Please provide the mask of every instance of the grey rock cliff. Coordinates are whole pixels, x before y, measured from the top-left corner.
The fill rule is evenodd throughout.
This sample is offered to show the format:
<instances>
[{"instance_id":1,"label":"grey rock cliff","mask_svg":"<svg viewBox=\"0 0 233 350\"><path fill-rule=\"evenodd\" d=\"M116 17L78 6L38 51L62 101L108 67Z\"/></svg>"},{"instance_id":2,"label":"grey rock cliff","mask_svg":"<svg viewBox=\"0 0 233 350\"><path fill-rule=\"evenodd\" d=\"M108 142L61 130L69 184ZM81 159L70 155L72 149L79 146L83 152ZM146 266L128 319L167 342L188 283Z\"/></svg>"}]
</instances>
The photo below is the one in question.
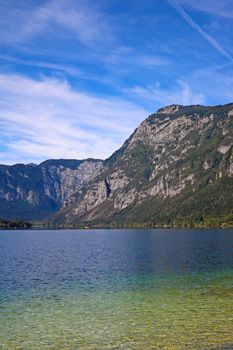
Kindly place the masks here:
<instances>
[{"instance_id":1,"label":"grey rock cliff","mask_svg":"<svg viewBox=\"0 0 233 350\"><path fill-rule=\"evenodd\" d=\"M43 219L63 206L68 202L70 197L79 190L79 188L99 174L103 169L103 162L99 160L88 159L83 161L73 160L52 160L46 161L38 165L31 164L27 165L21 164L17 164L13 166L0 165L0 217L8 219Z\"/></svg>"},{"instance_id":2,"label":"grey rock cliff","mask_svg":"<svg viewBox=\"0 0 233 350\"><path fill-rule=\"evenodd\" d=\"M202 106L187 106L173 105L161 109L156 113L148 117L135 131L118 152L104 162L104 171L85 187L81 188L75 195L70 198L70 205L56 216L56 220L64 221L68 223L109 221L121 219L125 220L140 207L143 216L143 205L149 201L156 201L157 205L162 203L169 199L177 198L191 189L192 194L222 178L228 178L232 184L233 166L233 104L223 106L208 107ZM106 177L110 191L108 196L106 189Z\"/></svg>"}]
</instances>

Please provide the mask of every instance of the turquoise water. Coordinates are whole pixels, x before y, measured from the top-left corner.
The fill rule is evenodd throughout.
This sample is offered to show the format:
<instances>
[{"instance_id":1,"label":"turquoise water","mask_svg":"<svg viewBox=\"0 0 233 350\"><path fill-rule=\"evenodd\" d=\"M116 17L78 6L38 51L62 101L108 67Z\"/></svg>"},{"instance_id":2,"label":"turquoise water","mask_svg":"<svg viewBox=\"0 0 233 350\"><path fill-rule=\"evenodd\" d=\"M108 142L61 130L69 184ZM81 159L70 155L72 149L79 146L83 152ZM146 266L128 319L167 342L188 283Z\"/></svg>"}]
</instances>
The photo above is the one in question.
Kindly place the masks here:
<instances>
[{"instance_id":1,"label":"turquoise water","mask_svg":"<svg viewBox=\"0 0 233 350\"><path fill-rule=\"evenodd\" d=\"M71 230L69 231L0 231L0 311L0 349L57 349L99 349L206 349L230 349L233 342L233 230L88 230Z\"/></svg>"}]
</instances>

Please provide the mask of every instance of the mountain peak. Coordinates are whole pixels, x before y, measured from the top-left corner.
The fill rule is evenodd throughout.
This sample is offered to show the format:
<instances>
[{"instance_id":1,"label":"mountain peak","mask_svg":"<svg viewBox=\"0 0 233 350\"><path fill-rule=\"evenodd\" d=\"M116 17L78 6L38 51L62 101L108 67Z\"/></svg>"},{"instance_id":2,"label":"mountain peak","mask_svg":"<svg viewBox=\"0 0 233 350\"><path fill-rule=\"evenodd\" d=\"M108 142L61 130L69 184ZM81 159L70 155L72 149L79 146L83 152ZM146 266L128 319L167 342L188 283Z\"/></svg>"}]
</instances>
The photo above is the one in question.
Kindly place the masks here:
<instances>
[{"instance_id":1,"label":"mountain peak","mask_svg":"<svg viewBox=\"0 0 233 350\"><path fill-rule=\"evenodd\" d=\"M182 107L183 107L183 105L173 104L171 105L169 105L161 108L157 110L157 113L160 114L172 114L176 112Z\"/></svg>"}]
</instances>

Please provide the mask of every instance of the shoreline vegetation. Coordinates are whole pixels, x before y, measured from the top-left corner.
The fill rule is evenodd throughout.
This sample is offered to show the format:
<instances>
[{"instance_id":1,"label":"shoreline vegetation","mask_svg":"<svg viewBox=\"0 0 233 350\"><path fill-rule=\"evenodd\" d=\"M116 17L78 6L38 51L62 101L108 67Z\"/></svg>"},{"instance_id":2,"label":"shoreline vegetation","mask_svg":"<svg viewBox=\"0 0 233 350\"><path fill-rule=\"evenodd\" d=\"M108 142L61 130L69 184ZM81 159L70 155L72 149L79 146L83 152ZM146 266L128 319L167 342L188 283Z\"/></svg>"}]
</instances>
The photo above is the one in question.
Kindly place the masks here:
<instances>
[{"instance_id":1,"label":"shoreline vegetation","mask_svg":"<svg viewBox=\"0 0 233 350\"><path fill-rule=\"evenodd\" d=\"M166 229L181 228L200 229L217 228L222 229L233 228L233 214L231 215L227 215L223 217L216 217L200 218L200 221L194 220L189 220L186 218L178 218L172 221L166 223L144 222L126 222L122 223L118 222L82 222L78 224L66 224L46 222L45 221L37 222L31 222L20 220L4 220L0 219L0 230L3 229L119 229L123 228L134 229L143 229L147 228L150 229L157 228L161 229L165 228Z\"/></svg>"},{"instance_id":2,"label":"shoreline vegetation","mask_svg":"<svg viewBox=\"0 0 233 350\"><path fill-rule=\"evenodd\" d=\"M12 220L12 221L0 219L0 229L29 229L33 227L32 223L26 221L20 220Z\"/></svg>"}]
</instances>

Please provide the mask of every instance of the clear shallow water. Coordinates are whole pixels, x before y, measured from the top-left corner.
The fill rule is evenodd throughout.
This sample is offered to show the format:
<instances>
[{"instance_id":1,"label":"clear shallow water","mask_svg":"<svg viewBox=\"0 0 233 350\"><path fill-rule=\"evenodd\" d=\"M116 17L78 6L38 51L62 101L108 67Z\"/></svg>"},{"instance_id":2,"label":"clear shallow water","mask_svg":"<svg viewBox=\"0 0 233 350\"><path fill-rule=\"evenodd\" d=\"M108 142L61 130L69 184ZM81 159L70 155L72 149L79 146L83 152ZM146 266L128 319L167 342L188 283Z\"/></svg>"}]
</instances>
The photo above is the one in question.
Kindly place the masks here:
<instances>
[{"instance_id":1,"label":"clear shallow water","mask_svg":"<svg viewBox=\"0 0 233 350\"><path fill-rule=\"evenodd\" d=\"M220 349L233 345L233 230L110 230L82 231L72 230L70 231L0 231L0 339L1 349L20 349L24 350L41 349L75 349L86 350L123 349L127 350L156 349Z\"/></svg>"}]
</instances>

